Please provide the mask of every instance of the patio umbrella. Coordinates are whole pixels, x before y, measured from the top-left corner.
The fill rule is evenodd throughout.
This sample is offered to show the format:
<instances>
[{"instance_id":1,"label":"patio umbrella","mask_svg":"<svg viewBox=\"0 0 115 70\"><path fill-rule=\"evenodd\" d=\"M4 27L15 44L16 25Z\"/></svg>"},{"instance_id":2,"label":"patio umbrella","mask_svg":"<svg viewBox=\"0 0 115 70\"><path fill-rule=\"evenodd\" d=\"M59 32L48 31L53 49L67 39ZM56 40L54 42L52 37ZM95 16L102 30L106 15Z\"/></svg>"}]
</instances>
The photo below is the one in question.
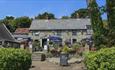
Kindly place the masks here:
<instances>
[{"instance_id":1,"label":"patio umbrella","mask_svg":"<svg viewBox=\"0 0 115 70\"><path fill-rule=\"evenodd\" d=\"M55 42L62 42L62 39L59 37L53 36L48 37L49 40Z\"/></svg>"}]
</instances>

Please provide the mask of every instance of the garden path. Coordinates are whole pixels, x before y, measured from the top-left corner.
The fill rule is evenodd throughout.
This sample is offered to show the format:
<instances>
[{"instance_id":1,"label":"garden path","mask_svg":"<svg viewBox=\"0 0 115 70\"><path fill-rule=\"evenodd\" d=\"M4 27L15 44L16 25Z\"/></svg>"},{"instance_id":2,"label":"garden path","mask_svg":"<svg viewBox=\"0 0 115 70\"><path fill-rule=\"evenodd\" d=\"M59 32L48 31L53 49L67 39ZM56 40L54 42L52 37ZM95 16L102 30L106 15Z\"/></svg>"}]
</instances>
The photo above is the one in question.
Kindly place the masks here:
<instances>
[{"instance_id":1,"label":"garden path","mask_svg":"<svg viewBox=\"0 0 115 70\"><path fill-rule=\"evenodd\" d=\"M83 63L79 63L78 65L78 63L72 64L68 66L61 66L57 64L52 63L47 61L42 62L40 61L32 61L32 68L31 66L30 70L83 70L84 63L83 65Z\"/></svg>"}]
</instances>

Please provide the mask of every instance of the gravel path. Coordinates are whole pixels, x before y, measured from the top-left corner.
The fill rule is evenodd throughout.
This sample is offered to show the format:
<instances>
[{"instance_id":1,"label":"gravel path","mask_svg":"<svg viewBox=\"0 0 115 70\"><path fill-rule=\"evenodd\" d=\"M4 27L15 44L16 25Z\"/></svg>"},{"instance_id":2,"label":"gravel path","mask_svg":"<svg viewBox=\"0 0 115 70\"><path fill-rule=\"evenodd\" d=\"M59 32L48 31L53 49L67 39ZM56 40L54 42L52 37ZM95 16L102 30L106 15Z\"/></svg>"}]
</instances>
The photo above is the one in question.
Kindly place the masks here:
<instances>
[{"instance_id":1,"label":"gravel path","mask_svg":"<svg viewBox=\"0 0 115 70\"><path fill-rule=\"evenodd\" d=\"M62 66L52 63L45 61L44 62L38 61L33 61L32 64L32 68L29 69L32 70L84 70L82 69L83 67L83 63L78 63L80 64L75 63L77 64L72 64L68 66Z\"/></svg>"}]
</instances>

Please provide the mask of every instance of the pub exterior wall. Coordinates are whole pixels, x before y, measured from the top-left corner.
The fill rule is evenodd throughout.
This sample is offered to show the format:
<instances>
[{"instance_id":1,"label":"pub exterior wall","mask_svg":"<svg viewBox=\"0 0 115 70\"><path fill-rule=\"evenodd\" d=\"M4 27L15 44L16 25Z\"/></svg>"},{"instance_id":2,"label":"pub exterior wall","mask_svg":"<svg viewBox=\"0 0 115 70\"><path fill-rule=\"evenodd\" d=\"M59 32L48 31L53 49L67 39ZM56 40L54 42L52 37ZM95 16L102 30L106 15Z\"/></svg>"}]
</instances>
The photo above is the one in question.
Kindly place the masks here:
<instances>
[{"instance_id":1,"label":"pub exterior wall","mask_svg":"<svg viewBox=\"0 0 115 70\"><path fill-rule=\"evenodd\" d=\"M39 40L42 45L42 39L47 38L50 36L58 36L62 38L63 43L64 45L64 41L68 39L72 39L70 40L74 39L78 40L76 41L79 42L83 39L86 38L87 32L87 30L74 30L75 33L76 31L76 35L72 35L73 30L69 30L69 31L67 30L63 31L65 30L60 31L61 33L61 35L57 35L57 32L59 31L53 31L45 30L47 31L42 31L36 30L38 31L30 31L29 36L34 40Z\"/></svg>"}]
</instances>

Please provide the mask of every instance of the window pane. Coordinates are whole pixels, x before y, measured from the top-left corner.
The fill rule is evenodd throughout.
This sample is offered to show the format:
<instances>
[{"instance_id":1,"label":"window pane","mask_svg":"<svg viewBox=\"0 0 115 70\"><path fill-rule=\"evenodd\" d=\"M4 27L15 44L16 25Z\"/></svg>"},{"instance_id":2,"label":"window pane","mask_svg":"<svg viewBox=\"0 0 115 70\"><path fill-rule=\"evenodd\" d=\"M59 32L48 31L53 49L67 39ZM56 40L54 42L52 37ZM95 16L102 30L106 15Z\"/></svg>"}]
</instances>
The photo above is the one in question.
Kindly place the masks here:
<instances>
[{"instance_id":1,"label":"window pane","mask_svg":"<svg viewBox=\"0 0 115 70\"><path fill-rule=\"evenodd\" d=\"M74 31L72 33L73 36L77 35L77 33L78 32Z\"/></svg>"},{"instance_id":2,"label":"window pane","mask_svg":"<svg viewBox=\"0 0 115 70\"><path fill-rule=\"evenodd\" d=\"M61 32L59 30L57 33L58 36L61 36Z\"/></svg>"},{"instance_id":3,"label":"window pane","mask_svg":"<svg viewBox=\"0 0 115 70\"><path fill-rule=\"evenodd\" d=\"M39 36L40 32L35 32L35 36Z\"/></svg>"},{"instance_id":4,"label":"window pane","mask_svg":"<svg viewBox=\"0 0 115 70\"><path fill-rule=\"evenodd\" d=\"M91 25L86 25L87 30L88 29L91 29Z\"/></svg>"}]
</instances>

